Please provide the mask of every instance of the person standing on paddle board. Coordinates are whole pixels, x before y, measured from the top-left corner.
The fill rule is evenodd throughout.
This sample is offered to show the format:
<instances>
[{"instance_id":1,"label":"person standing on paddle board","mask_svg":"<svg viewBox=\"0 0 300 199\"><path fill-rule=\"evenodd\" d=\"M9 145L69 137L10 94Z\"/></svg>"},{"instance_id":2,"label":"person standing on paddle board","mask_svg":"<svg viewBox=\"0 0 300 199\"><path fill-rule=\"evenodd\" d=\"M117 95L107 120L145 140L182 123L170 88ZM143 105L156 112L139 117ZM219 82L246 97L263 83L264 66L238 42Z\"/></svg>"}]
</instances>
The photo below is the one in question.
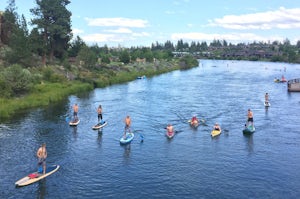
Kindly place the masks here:
<instances>
[{"instance_id":1,"label":"person standing on paddle board","mask_svg":"<svg viewBox=\"0 0 300 199\"><path fill-rule=\"evenodd\" d=\"M251 122L253 126L254 121L253 123L253 113L249 108L248 110L247 118L248 117L247 123L249 124L249 122Z\"/></svg>"},{"instance_id":2,"label":"person standing on paddle board","mask_svg":"<svg viewBox=\"0 0 300 199\"><path fill-rule=\"evenodd\" d=\"M126 133L128 130L129 134L131 132L130 127L131 123L131 119L129 115L127 115L124 121L125 123L124 136L124 140L126 137Z\"/></svg>"},{"instance_id":3,"label":"person standing on paddle board","mask_svg":"<svg viewBox=\"0 0 300 199\"><path fill-rule=\"evenodd\" d=\"M43 143L40 148L39 148L37 152L38 162L38 166L43 166L43 174L45 174L46 170L46 162L47 154L46 145L47 144Z\"/></svg>"},{"instance_id":4,"label":"person standing on paddle board","mask_svg":"<svg viewBox=\"0 0 300 199\"><path fill-rule=\"evenodd\" d=\"M269 96L267 92L265 95L265 102L268 106L269 100Z\"/></svg>"},{"instance_id":5,"label":"person standing on paddle board","mask_svg":"<svg viewBox=\"0 0 300 199\"><path fill-rule=\"evenodd\" d=\"M97 109L98 117L98 124L101 120L102 123L102 107L100 104Z\"/></svg>"},{"instance_id":6,"label":"person standing on paddle board","mask_svg":"<svg viewBox=\"0 0 300 199\"><path fill-rule=\"evenodd\" d=\"M73 107L73 113L74 121L76 122L78 119L78 108L79 110L77 103L75 103L75 105Z\"/></svg>"}]
</instances>

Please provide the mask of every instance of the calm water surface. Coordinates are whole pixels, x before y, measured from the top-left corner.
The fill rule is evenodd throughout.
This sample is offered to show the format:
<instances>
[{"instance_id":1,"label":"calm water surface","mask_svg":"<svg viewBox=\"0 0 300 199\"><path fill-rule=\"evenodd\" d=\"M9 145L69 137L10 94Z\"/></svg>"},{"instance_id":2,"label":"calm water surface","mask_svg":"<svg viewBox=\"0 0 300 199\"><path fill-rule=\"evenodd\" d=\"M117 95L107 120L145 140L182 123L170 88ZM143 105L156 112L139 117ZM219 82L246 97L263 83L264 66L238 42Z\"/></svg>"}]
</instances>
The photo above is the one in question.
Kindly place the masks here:
<instances>
[{"instance_id":1,"label":"calm water surface","mask_svg":"<svg viewBox=\"0 0 300 199\"><path fill-rule=\"evenodd\" d=\"M151 78L132 81L126 84L112 86L76 96L71 96L64 101L46 108L36 109L18 115L15 119L0 125L0 198L179 198L300 198L300 132L299 127L300 93L288 93L286 84L273 82L273 78L283 75L288 79L300 77L300 65L293 65L282 63L200 60L199 67L184 71L176 71ZM47 164L61 164L61 170L39 182L22 188L17 188L13 185L17 180L36 169L36 151L42 142L47 142L48 155ZM123 119L128 113L132 118L132 129L137 130L136 137L130 145L120 147L119 140L124 128ZM251 136L244 136L242 132L248 108L253 109L256 132ZM104 109L103 117L109 124L100 132L90 129L97 121L96 108L100 103ZM79 103L79 117L81 121L77 128L69 127L67 121L74 103ZM206 120L207 126L201 126L196 130L191 128L186 122L194 114ZM172 123L178 132L172 140L168 140L164 135L167 123ZM214 122L219 122L224 131L219 137L212 139L210 133ZM271 107L266 110L263 105L264 95L267 91L270 96ZM140 135L145 136L142 143Z\"/></svg>"}]
</instances>

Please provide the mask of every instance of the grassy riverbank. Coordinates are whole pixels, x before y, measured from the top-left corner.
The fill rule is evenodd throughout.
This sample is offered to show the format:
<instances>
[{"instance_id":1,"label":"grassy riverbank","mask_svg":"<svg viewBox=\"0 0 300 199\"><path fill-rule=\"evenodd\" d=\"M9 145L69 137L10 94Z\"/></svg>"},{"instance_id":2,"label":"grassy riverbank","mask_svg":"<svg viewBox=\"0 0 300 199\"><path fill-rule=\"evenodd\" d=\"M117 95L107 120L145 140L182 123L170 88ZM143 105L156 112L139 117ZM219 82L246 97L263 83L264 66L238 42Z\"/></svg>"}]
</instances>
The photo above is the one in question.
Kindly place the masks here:
<instances>
[{"instance_id":1,"label":"grassy riverbank","mask_svg":"<svg viewBox=\"0 0 300 199\"><path fill-rule=\"evenodd\" d=\"M25 96L11 99L0 98L0 122L11 117L19 111L31 108L46 106L51 103L59 101L65 98L70 95L85 91L92 90L93 88L91 84L79 82L69 82L64 84L60 83L45 83L34 86L33 91L29 94Z\"/></svg>"},{"instance_id":2,"label":"grassy riverbank","mask_svg":"<svg viewBox=\"0 0 300 199\"><path fill-rule=\"evenodd\" d=\"M100 88L115 84L124 83L135 79L140 76L146 75L144 76L150 77L175 70L182 69L182 63L175 59L171 61L162 61L154 63L132 64L118 66L113 64L108 66L102 67L97 70L90 71L88 70L81 70L77 67L71 68L70 73L76 76L75 80L65 80L57 82L45 81L36 84L31 88L30 92L25 95L13 98L0 98L0 122L1 122L10 118L19 111L39 107L46 106L51 103L61 101L70 95L93 90L95 88ZM53 65L53 70L57 73L51 72L53 77L62 76L62 73L57 72L57 71ZM193 65L189 65L188 67L194 67L199 65L194 62Z\"/></svg>"}]
</instances>

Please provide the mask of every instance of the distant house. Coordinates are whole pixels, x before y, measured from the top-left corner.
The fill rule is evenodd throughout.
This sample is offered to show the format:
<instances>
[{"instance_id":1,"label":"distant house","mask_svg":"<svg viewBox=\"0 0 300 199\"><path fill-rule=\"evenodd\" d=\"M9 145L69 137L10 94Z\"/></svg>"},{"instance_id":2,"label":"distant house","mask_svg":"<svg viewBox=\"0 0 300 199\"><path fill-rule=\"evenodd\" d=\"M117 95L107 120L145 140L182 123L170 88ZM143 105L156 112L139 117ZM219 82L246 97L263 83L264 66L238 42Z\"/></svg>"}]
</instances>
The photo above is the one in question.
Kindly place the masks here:
<instances>
[{"instance_id":1,"label":"distant house","mask_svg":"<svg viewBox=\"0 0 300 199\"><path fill-rule=\"evenodd\" d=\"M183 57L183 56L191 54L188 52L179 52L175 51L171 53L174 55L172 56L177 57Z\"/></svg>"}]
</instances>

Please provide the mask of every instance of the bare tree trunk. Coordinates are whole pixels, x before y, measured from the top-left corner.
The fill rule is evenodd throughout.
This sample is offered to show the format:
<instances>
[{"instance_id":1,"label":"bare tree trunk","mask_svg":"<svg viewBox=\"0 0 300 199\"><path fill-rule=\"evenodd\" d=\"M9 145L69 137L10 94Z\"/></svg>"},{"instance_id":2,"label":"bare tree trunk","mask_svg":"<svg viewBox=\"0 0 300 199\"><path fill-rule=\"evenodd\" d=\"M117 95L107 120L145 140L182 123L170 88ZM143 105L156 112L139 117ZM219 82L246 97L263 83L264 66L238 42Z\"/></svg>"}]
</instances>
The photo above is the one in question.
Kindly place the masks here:
<instances>
[{"instance_id":1,"label":"bare tree trunk","mask_svg":"<svg viewBox=\"0 0 300 199\"><path fill-rule=\"evenodd\" d=\"M44 49L45 47L42 57L42 63L45 67L46 63L46 58L47 44L47 29L45 28L43 37L45 46Z\"/></svg>"},{"instance_id":2,"label":"bare tree trunk","mask_svg":"<svg viewBox=\"0 0 300 199\"><path fill-rule=\"evenodd\" d=\"M44 53L42 57L42 65L44 65L45 67L46 63L46 54Z\"/></svg>"},{"instance_id":3,"label":"bare tree trunk","mask_svg":"<svg viewBox=\"0 0 300 199\"><path fill-rule=\"evenodd\" d=\"M53 48L51 48L49 58L50 62L54 61L53 60L54 52Z\"/></svg>"}]
</instances>

